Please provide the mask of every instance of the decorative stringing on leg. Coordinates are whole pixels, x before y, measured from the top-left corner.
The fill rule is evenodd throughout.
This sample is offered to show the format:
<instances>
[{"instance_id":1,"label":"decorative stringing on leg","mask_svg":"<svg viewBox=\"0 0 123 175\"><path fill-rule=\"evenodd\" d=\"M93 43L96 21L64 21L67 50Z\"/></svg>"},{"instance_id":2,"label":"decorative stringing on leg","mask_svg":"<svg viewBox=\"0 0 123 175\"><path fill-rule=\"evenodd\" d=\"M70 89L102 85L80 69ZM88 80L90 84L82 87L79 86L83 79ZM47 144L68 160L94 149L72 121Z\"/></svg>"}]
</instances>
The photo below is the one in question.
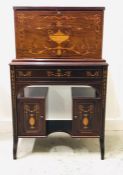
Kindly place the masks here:
<instances>
[{"instance_id":1,"label":"decorative stringing on leg","mask_svg":"<svg viewBox=\"0 0 123 175\"><path fill-rule=\"evenodd\" d=\"M105 112L106 98L106 93L107 79L107 67L105 68L103 68L103 75L102 90L102 118L103 122L102 120L102 124L101 128L102 126L101 130L100 143L101 156L101 159L104 160L105 148L104 139L105 141L105 132L104 134L105 128Z\"/></svg>"},{"instance_id":2,"label":"decorative stringing on leg","mask_svg":"<svg viewBox=\"0 0 123 175\"><path fill-rule=\"evenodd\" d=\"M17 129L17 123L16 108L16 93L15 78L15 70L13 66L12 65L10 70L11 80L11 84L12 98L12 110L13 124L13 159L16 159L17 157L17 146L18 142Z\"/></svg>"}]
</instances>

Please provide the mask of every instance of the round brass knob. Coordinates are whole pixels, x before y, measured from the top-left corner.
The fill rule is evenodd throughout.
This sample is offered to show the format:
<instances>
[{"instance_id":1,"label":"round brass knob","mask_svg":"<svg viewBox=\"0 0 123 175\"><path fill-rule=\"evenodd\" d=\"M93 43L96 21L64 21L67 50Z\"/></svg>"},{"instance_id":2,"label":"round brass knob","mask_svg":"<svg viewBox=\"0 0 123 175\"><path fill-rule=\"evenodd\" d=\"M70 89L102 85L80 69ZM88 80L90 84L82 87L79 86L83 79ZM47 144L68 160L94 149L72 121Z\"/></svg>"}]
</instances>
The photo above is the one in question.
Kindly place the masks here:
<instances>
[{"instance_id":1,"label":"round brass knob","mask_svg":"<svg viewBox=\"0 0 123 175\"><path fill-rule=\"evenodd\" d=\"M57 11L57 14L61 14L61 12L59 11Z\"/></svg>"},{"instance_id":2,"label":"round brass knob","mask_svg":"<svg viewBox=\"0 0 123 175\"><path fill-rule=\"evenodd\" d=\"M79 116L74 116L74 119L77 119L78 117Z\"/></svg>"},{"instance_id":3,"label":"round brass knob","mask_svg":"<svg viewBox=\"0 0 123 175\"><path fill-rule=\"evenodd\" d=\"M45 116L41 116L39 117L43 119L44 117Z\"/></svg>"}]
</instances>

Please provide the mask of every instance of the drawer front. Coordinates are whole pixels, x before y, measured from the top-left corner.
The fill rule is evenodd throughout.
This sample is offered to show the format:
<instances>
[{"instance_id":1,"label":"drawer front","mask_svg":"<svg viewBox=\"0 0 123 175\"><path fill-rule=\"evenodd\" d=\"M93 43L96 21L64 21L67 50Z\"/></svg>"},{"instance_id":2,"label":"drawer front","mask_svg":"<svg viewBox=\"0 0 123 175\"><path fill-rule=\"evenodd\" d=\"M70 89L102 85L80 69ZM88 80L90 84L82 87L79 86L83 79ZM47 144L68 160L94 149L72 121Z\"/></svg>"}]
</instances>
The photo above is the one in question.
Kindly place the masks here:
<instances>
[{"instance_id":1,"label":"drawer front","mask_svg":"<svg viewBox=\"0 0 123 175\"><path fill-rule=\"evenodd\" d=\"M95 136L99 135L101 127L101 108L100 99L83 99L75 100L74 98L73 103L73 113L72 130L72 135L75 136Z\"/></svg>"},{"instance_id":2,"label":"drawer front","mask_svg":"<svg viewBox=\"0 0 123 175\"><path fill-rule=\"evenodd\" d=\"M59 80L69 78L69 80L73 78L77 79L86 78L101 78L102 76L102 70L100 69L64 69L66 68L58 69L60 68L56 69L52 69L52 68L50 69L21 69L16 70L16 79L20 79L22 80L24 79L41 78L53 80L52 78L59 79Z\"/></svg>"},{"instance_id":3,"label":"drawer front","mask_svg":"<svg viewBox=\"0 0 123 175\"><path fill-rule=\"evenodd\" d=\"M38 99L30 98L26 99L22 98L17 100L18 102L18 107L17 105L18 111L17 109L18 113L18 132L19 136L45 136L45 104L43 99Z\"/></svg>"},{"instance_id":4,"label":"drawer front","mask_svg":"<svg viewBox=\"0 0 123 175\"><path fill-rule=\"evenodd\" d=\"M102 37L103 15L103 11L90 11L86 10L82 11L42 11L38 10L38 11L34 10L28 11L24 10L20 10L15 12L15 18L16 38L17 54L17 58L44 58L65 57L69 57L73 56L83 58L97 58L97 59L101 58Z\"/></svg>"}]
</instances>

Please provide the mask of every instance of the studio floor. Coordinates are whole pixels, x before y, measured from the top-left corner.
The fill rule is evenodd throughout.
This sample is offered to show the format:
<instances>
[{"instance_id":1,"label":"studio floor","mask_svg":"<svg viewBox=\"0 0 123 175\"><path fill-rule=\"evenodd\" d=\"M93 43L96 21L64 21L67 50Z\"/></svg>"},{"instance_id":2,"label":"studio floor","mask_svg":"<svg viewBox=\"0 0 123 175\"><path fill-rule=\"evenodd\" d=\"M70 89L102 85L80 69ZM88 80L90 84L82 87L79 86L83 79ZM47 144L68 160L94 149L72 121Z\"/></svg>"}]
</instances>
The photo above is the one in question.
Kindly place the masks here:
<instances>
[{"instance_id":1,"label":"studio floor","mask_svg":"<svg viewBox=\"0 0 123 175\"><path fill-rule=\"evenodd\" d=\"M123 174L123 131L106 131L105 146L105 160L100 160L99 139L87 139L89 138L82 139L76 138L78 139L72 139L68 134L62 133L55 133L51 134L48 138L42 139L20 139L18 149L18 155L17 153L18 159L13 161L12 154L12 132L8 130L0 132L0 175L6 175L10 174L15 175L70 175L80 175L78 174L87 175L94 175L99 174L108 175L112 174L113 175L119 175Z\"/></svg>"}]
</instances>

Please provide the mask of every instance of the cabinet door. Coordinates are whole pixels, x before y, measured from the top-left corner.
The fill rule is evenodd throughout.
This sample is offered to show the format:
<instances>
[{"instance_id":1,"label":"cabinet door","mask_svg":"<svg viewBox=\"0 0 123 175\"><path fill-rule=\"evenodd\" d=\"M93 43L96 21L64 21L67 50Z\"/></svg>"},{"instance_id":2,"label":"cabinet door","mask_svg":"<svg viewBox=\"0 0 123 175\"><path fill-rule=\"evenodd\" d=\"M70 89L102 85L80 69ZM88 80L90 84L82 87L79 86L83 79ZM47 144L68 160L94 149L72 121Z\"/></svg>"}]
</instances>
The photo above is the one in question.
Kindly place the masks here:
<instances>
[{"instance_id":1,"label":"cabinet door","mask_svg":"<svg viewBox=\"0 0 123 175\"><path fill-rule=\"evenodd\" d=\"M73 113L72 130L72 135L75 136L95 136L99 135L101 127L101 108L100 99L74 99L73 102Z\"/></svg>"},{"instance_id":2,"label":"cabinet door","mask_svg":"<svg viewBox=\"0 0 123 175\"><path fill-rule=\"evenodd\" d=\"M18 99L18 115L17 113L18 121L18 134L21 136L44 136L45 134L45 101L44 99L32 98L24 99L26 98L20 98L22 99Z\"/></svg>"}]
</instances>

